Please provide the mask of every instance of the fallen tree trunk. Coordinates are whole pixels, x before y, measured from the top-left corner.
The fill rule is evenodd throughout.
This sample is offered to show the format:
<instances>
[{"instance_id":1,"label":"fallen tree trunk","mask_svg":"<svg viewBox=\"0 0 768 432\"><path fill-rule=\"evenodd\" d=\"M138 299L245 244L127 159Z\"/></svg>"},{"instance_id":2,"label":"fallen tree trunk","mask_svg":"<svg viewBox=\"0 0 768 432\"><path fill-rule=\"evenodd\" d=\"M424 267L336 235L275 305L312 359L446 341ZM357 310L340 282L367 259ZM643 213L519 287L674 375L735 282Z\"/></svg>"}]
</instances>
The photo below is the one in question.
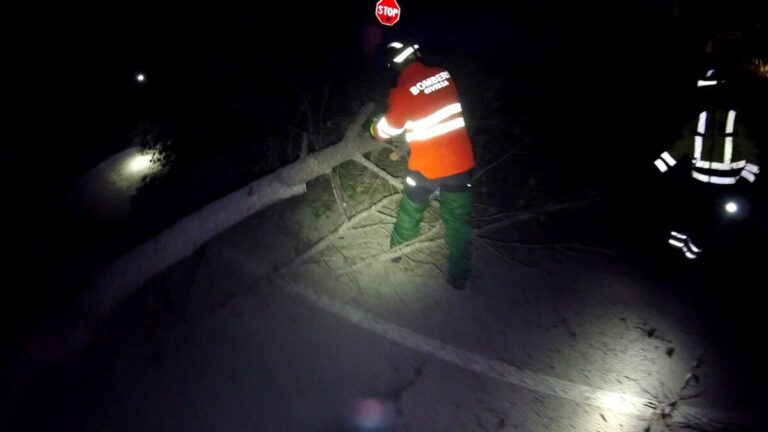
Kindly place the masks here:
<instances>
[{"instance_id":1,"label":"fallen tree trunk","mask_svg":"<svg viewBox=\"0 0 768 432\"><path fill-rule=\"evenodd\" d=\"M303 154L298 161L252 183L186 217L173 226L129 252L94 277L80 300L79 310L66 312L59 316L51 319L51 323L33 331L27 339L23 351L0 379L7 379L9 391L0 393L0 424L4 424L13 408L16 398L34 372L66 358L78 355L82 346L88 342L104 317L120 302L140 287L143 283L169 266L189 255L212 238L251 214L279 201L305 192L307 182L329 171L339 164L385 145L360 134L361 126L373 108L373 104L367 104L360 111L338 144L309 155Z\"/></svg>"},{"instance_id":2,"label":"fallen tree trunk","mask_svg":"<svg viewBox=\"0 0 768 432\"><path fill-rule=\"evenodd\" d=\"M307 182L329 171L346 160L355 159L361 154L379 148L381 144L360 134L362 124L372 109L372 104L367 104L360 111L339 143L304 157L238 190L186 217L171 227L132 250L97 275L88 288L82 306L83 312L96 317L104 317L119 303L149 279L171 265L188 256L201 246L225 230L254 213L277 202L305 192Z\"/></svg>"}]
</instances>

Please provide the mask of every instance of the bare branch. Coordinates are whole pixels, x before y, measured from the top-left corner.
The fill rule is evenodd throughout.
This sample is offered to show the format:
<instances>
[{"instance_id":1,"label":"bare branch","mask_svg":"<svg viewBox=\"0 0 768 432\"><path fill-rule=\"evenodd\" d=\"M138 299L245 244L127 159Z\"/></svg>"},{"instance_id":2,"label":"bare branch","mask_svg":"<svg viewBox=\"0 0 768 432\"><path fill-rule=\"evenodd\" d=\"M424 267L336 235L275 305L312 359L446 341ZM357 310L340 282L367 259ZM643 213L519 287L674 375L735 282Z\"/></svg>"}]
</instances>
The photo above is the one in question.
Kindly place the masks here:
<instances>
[{"instance_id":1,"label":"bare branch","mask_svg":"<svg viewBox=\"0 0 768 432\"><path fill-rule=\"evenodd\" d=\"M491 169L495 167L512 155L515 154L531 154L528 152L524 152L512 149L504 155L496 160L473 175L473 183L479 179L486 173ZM521 144L521 146L526 144L538 136L538 134L534 134L525 140Z\"/></svg>"},{"instance_id":2,"label":"bare branch","mask_svg":"<svg viewBox=\"0 0 768 432\"><path fill-rule=\"evenodd\" d=\"M334 197L336 203L343 215L346 223L349 219L346 209L346 204L343 199L343 193L337 171L333 167L328 174L330 181Z\"/></svg>"},{"instance_id":3,"label":"bare branch","mask_svg":"<svg viewBox=\"0 0 768 432\"><path fill-rule=\"evenodd\" d=\"M324 88L323 96L320 107L318 126L319 126L319 144L321 147L325 145L324 139L325 125L325 109L329 94L330 88L327 84Z\"/></svg>"},{"instance_id":4,"label":"bare branch","mask_svg":"<svg viewBox=\"0 0 768 432\"><path fill-rule=\"evenodd\" d=\"M306 157L308 153L308 136L307 132L302 131L302 140L299 159L301 161L305 160Z\"/></svg>"},{"instance_id":5,"label":"bare branch","mask_svg":"<svg viewBox=\"0 0 768 432\"><path fill-rule=\"evenodd\" d=\"M526 264L512 257L502 253L490 246L489 242L484 240L480 239L480 243L482 244L493 253L501 258L506 261L513 262L511 263L517 264L529 269L536 270L541 270Z\"/></svg>"},{"instance_id":6,"label":"bare branch","mask_svg":"<svg viewBox=\"0 0 768 432\"><path fill-rule=\"evenodd\" d=\"M438 266L435 262L429 261L425 261L419 260L407 254L403 254L408 260L417 264L418 264L435 268L444 278L446 275L445 271L442 270L439 265ZM421 251L416 251L419 252Z\"/></svg>"},{"instance_id":7,"label":"bare branch","mask_svg":"<svg viewBox=\"0 0 768 432\"><path fill-rule=\"evenodd\" d=\"M576 243L549 243L545 244L525 243L520 242L499 240L477 235L473 236L483 241L502 245L506 246L527 248L542 249L560 248L565 249L578 249L595 252L603 253L611 256L615 256L614 252L609 250L587 246Z\"/></svg>"},{"instance_id":8,"label":"bare branch","mask_svg":"<svg viewBox=\"0 0 768 432\"><path fill-rule=\"evenodd\" d=\"M392 176L362 155L359 154L353 158L353 160L363 165L386 180L391 184L398 190L402 190L403 188L401 181Z\"/></svg>"},{"instance_id":9,"label":"bare branch","mask_svg":"<svg viewBox=\"0 0 768 432\"><path fill-rule=\"evenodd\" d=\"M292 82L292 84L296 90L302 103L307 119L307 133L312 141L314 150L318 150L318 146L317 137L315 133L314 126L314 121L309 101L309 97L299 88L297 84Z\"/></svg>"},{"instance_id":10,"label":"bare branch","mask_svg":"<svg viewBox=\"0 0 768 432\"><path fill-rule=\"evenodd\" d=\"M505 227L514 223L521 222L525 220L541 216L546 213L550 213L584 206L597 200L595 198L587 200L557 204L552 204L533 210L511 214L500 221L485 225L476 229L476 232L482 234L491 232L494 230Z\"/></svg>"},{"instance_id":11,"label":"bare branch","mask_svg":"<svg viewBox=\"0 0 768 432\"><path fill-rule=\"evenodd\" d=\"M411 252L427 248L441 244L442 239L435 239L427 241L418 240L428 235L424 235L416 239L414 243L409 243L403 246L384 253L369 258L361 261L339 273L343 275L350 273L364 267L368 267L372 264L376 262L386 261Z\"/></svg>"},{"instance_id":12,"label":"bare branch","mask_svg":"<svg viewBox=\"0 0 768 432\"><path fill-rule=\"evenodd\" d=\"M346 233L350 233L367 230L373 228L381 227L385 226L389 226L394 225L390 222L379 222L352 228L347 230Z\"/></svg>"},{"instance_id":13,"label":"bare branch","mask_svg":"<svg viewBox=\"0 0 768 432\"><path fill-rule=\"evenodd\" d=\"M472 215L471 219L474 221L489 219L505 218L513 216L513 214L509 212L500 212L491 214Z\"/></svg>"},{"instance_id":14,"label":"bare branch","mask_svg":"<svg viewBox=\"0 0 768 432\"><path fill-rule=\"evenodd\" d=\"M677 391L677 394L673 396L666 401L660 401L648 420L646 430L657 430L652 428L657 425L659 430L670 430L670 425L674 424L680 428L703 431L708 430L719 430L724 429L727 424L721 421L710 418L705 418L687 413L686 407L680 407L680 401L692 399L702 395L703 391L697 392L693 394L686 394L686 391L699 384L698 371L703 364L708 349L704 349L696 359L685 378L684 382ZM681 417L681 420L673 421L675 415Z\"/></svg>"},{"instance_id":15,"label":"bare branch","mask_svg":"<svg viewBox=\"0 0 768 432\"><path fill-rule=\"evenodd\" d=\"M367 193L365 202L369 202L370 199L373 192L378 185L381 180L381 178L376 178L376 179L372 185L369 189L368 193Z\"/></svg>"},{"instance_id":16,"label":"bare branch","mask_svg":"<svg viewBox=\"0 0 768 432\"><path fill-rule=\"evenodd\" d=\"M341 273L343 275L349 273L378 261L384 261L401 256L410 252L423 249L441 243L442 239L436 237L442 232L441 225L435 223L427 232L412 240L388 251L382 254L368 258L357 263L348 269Z\"/></svg>"},{"instance_id":17,"label":"bare branch","mask_svg":"<svg viewBox=\"0 0 768 432\"><path fill-rule=\"evenodd\" d=\"M351 218L346 222L338 227L328 235L316 243L306 251L295 258L278 270L281 273L286 271L307 259L325 248L341 234L351 229L354 225L372 214L376 213L383 207L395 199L400 194L394 194L384 198L368 209L359 213Z\"/></svg>"}]
</instances>

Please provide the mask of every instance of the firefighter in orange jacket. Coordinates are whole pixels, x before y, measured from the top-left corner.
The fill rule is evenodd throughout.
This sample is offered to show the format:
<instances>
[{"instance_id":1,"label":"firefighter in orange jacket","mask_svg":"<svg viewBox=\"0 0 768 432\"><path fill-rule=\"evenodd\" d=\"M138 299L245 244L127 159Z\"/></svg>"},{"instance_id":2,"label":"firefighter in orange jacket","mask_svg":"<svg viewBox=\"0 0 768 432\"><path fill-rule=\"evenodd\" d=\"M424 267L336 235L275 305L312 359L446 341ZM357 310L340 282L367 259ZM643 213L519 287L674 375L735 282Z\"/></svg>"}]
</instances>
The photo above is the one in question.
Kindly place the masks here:
<instances>
[{"instance_id":1,"label":"firefighter in orange jacket","mask_svg":"<svg viewBox=\"0 0 768 432\"><path fill-rule=\"evenodd\" d=\"M397 86L390 90L388 111L371 124L371 133L376 139L385 140L404 135L410 151L407 174L404 184L404 193L399 206L396 222L392 232L390 246L395 247L419 236L419 228L430 197L435 191L439 191L441 218L445 227L445 241L449 251L447 282L456 289L463 289L470 275L471 237L470 217L471 201L471 171L475 164L471 143L465 125L461 107L454 82L449 72L442 68L426 66L419 61L418 45L398 42L388 44L388 66L400 72Z\"/></svg>"}]
</instances>

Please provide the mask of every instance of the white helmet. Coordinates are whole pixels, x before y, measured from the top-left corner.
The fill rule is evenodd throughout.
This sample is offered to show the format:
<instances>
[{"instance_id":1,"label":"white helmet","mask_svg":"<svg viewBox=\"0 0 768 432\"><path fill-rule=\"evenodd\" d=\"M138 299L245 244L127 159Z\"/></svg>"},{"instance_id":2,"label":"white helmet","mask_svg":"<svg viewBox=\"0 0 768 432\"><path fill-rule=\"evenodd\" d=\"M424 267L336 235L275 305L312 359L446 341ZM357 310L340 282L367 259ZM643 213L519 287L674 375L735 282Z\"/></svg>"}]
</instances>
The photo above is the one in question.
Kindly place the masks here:
<instances>
[{"instance_id":1,"label":"white helmet","mask_svg":"<svg viewBox=\"0 0 768 432\"><path fill-rule=\"evenodd\" d=\"M400 69L416 60L420 57L419 49L419 45L414 43L408 43L393 41L387 45L387 65L389 68Z\"/></svg>"}]
</instances>

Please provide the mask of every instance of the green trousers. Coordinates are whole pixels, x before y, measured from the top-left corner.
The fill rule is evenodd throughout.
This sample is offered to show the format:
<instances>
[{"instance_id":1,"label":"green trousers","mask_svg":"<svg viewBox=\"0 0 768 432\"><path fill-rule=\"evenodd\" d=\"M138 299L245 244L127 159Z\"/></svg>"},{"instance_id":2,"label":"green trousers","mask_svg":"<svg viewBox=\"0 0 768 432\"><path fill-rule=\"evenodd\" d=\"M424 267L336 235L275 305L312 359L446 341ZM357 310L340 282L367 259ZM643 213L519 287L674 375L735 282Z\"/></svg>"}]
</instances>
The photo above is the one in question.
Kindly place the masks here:
<instances>
[{"instance_id":1,"label":"green trousers","mask_svg":"<svg viewBox=\"0 0 768 432\"><path fill-rule=\"evenodd\" d=\"M471 247L471 228L470 224L471 196L470 191L454 192L440 191L440 216L445 228L445 242L449 251L448 264L448 270L449 276L458 279L468 279L470 275ZM419 235L420 231L419 227L428 204L418 204L403 194L399 207L395 224L390 241L390 247L395 247L414 239Z\"/></svg>"}]
</instances>

